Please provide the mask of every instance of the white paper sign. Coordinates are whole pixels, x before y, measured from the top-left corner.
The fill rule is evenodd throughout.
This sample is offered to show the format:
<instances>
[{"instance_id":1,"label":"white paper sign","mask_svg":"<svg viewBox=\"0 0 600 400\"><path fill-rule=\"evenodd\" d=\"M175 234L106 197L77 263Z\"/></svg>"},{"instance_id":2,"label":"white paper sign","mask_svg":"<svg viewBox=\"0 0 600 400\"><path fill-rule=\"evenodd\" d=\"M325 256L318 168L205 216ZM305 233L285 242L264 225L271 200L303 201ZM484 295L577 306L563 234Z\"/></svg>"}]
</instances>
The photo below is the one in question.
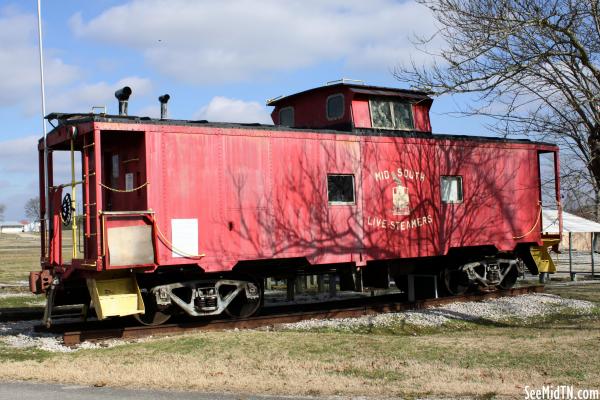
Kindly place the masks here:
<instances>
[{"instance_id":1,"label":"white paper sign","mask_svg":"<svg viewBox=\"0 0 600 400\"><path fill-rule=\"evenodd\" d=\"M118 178L119 176L119 155L113 155L112 158L112 177L114 178Z\"/></svg>"},{"instance_id":2,"label":"white paper sign","mask_svg":"<svg viewBox=\"0 0 600 400\"><path fill-rule=\"evenodd\" d=\"M134 189L134 174L132 173L127 173L125 176L125 189L128 191L130 191Z\"/></svg>"},{"instance_id":3,"label":"white paper sign","mask_svg":"<svg viewBox=\"0 0 600 400\"><path fill-rule=\"evenodd\" d=\"M179 258L189 256L194 256L198 255L198 219L171 219L172 241L173 246L172 253L172 258Z\"/></svg>"}]
</instances>

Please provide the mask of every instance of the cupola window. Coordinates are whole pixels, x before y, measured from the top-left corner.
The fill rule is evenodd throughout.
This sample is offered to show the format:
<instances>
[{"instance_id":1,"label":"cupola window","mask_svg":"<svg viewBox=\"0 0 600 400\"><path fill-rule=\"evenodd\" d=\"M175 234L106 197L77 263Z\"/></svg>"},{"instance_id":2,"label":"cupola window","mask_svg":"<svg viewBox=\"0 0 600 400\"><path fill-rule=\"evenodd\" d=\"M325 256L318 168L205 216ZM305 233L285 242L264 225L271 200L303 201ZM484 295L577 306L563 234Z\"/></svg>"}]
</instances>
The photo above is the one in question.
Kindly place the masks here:
<instances>
[{"instance_id":1,"label":"cupola window","mask_svg":"<svg viewBox=\"0 0 600 400\"><path fill-rule=\"evenodd\" d=\"M328 97L326 106L327 120L336 120L342 118L344 114L344 98L343 94L335 94Z\"/></svg>"},{"instance_id":2,"label":"cupola window","mask_svg":"<svg viewBox=\"0 0 600 400\"><path fill-rule=\"evenodd\" d=\"M294 125L294 108L290 106L291 107L286 107L281 109L279 112L279 124L284 126L291 127Z\"/></svg>"},{"instance_id":3,"label":"cupola window","mask_svg":"<svg viewBox=\"0 0 600 400\"><path fill-rule=\"evenodd\" d=\"M369 101L372 123L372 127L375 128L401 130L414 130L412 107L410 103L398 101L388 100L373 99Z\"/></svg>"}]
</instances>

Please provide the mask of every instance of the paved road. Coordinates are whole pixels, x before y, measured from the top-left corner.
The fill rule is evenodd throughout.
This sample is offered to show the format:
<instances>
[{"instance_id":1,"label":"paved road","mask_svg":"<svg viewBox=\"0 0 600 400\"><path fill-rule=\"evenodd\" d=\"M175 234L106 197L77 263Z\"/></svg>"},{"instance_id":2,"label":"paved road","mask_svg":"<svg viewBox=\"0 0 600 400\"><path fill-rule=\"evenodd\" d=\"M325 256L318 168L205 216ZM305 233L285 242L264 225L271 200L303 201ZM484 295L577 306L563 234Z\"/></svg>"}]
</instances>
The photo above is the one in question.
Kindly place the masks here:
<instances>
[{"instance_id":1,"label":"paved road","mask_svg":"<svg viewBox=\"0 0 600 400\"><path fill-rule=\"evenodd\" d=\"M99 388L74 385L49 384L22 382L0 382L0 400L114 400L187 400L249 400L253 399L260 400L315 400L315 398L256 396L221 394L186 392L188 393L177 392L119 389L103 387Z\"/></svg>"}]
</instances>

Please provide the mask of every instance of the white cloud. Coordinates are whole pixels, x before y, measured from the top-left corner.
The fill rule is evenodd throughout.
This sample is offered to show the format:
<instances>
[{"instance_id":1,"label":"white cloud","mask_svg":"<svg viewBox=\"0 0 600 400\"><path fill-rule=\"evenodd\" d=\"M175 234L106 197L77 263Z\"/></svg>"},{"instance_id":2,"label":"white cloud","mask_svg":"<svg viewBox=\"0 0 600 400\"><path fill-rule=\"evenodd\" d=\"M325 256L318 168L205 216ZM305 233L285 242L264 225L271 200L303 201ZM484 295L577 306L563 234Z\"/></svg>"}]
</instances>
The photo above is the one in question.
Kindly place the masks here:
<instances>
[{"instance_id":1,"label":"white cloud","mask_svg":"<svg viewBox=\"0 0 600 400\"><path fill-rule=\"evenodd\" d=\"M33 15L19 13L9 9L5 8L0 10L0 106L25 106L30 113L32 108L39 109L39 63L37 41L37 21ZM45 55L45 79L47 87L51 88L71 83L81 75L79 68L75 66L67 64L59 58L52 55L53 51L49 48Z\"/></svg>"},{"instance_id":2,"label":"white cloud","mask_svg":"<svg viewBox=\"0 0 600 400\"><path fill-rule=\"evenodd\" d=\"M100 82L89 84L80 84L68 90L60 90L57 94L48 97L48 110L57 111L63 111L71 113L78 112L91 112L91 106L106 106L109 113L116 114L118 111L118 102L113 93L118 89L129 85L132 89L132 94L130 98L130 103L135 101L136 97L143 97L150 94L153 85L149 79L134 76L130 76L113 83Z\"/></svg>"},{"instance_id":3,"label":"white cloud","mask_svg":"<svg viewBox=\"0 0 600 400\"><path fill-rule=\"evenodd\" d=\"M228 122L272 124L272 121L266 108L257 102L251 102L219 96L216 96L206 105L201 108L198 112L194 114L194 118L199 120L203 119L214 122Z\"/></svg>"},{"instance_id":4,"label":"white cloud","mask_svg":"<svg viewBox=\"0 0 600 400\"><path fill-rule=\"evenodd\" d=\"M132 109L130 104L130 114L142 117L148 117L156 119L160 118L160 106L157 100L156 104L143 107L139 108ZM169 114L167 118L172 118Z\"/></svg>"},{"instance_id":5,"label":"white cloud","mask_svg":"<svg viewBox=\"0 0 600 400\"><path fill-rule=\"evenodd\" d=\"M5 204L7 208L5 216L7 220L17 220L23 218L23 207L27 199L37 196L39 191L39 182L38 141L41 137L35 136L27 136L19 138L0 141L0 204ZM54 184L61 184L70 182L71 171L70 166L70 151L54 151L53 160ZM80 156L76 152L76 177L81 175L81 165Z\"/></svg>"},{"instance_id":6,"label":"white cloud","mask_svg":"<svg viewBox=\"0 0 600 400\"><path fill-rule=\"evenodd\" d=\"M8 174L17 173L36 174L38 166L37 159L38 155L37 148L37 142L40 137L32 136L0 141L0 176L4 177Z\"/></svg>"},{"instance_id":7,"label":"white cloud","mask_svg":"<svg viewBox=\"0 0 600 400\"><path fill-rule=\"evenodd\" d=\"M37 195L38 187L37 181L38 171L38 161L37 142L38 138L34 136L29 136L20 138L0 141L0 204L6 205L6 212L5 216L6 220L16 220L21 218L23 214L23 206L26 200Z\"/></svg>"},{"instance_id":8,"label":"white cloud","mask_svg":"<svg viewBox=\"0 0 600 400\"><path fill-rule=\"evenodd\" d=\"M70 21L72 29L78 37L129 47L142 52L147 62L163 73L183 81L195 83L209 83L228 82L261 78L269 72L303 68L324 62L341 61L351 67L387 71L401 61L423 57L410 44L409 37L414 33L428 35L435 31L434 21L428 9L411 1L375 0L367 2L358 0L316 0L290 1L266 0L258 2L250 0L215 1L205 0L131 0L125 4L113 7L87 21L79 14L75 14ZM144 21L132 28L131 21Z\"/></svg>"},{"instance_id":9,"label":"white cloud","mask_svg":"<svg viewBox=\"0 0 600 400\"><path fill-rule=\"evenodd\" d=\"M40 103L39 61L37 38L37 20L35 15L20 13L12 8L0 8L0 107L16 107L27 116L31 116L40 111ZM152 87L150 80L136 76L125 77L117 82L104 82L86 83L82 82L83 74L78 66L68 64L54 54L58 52L48 47L45 53L45 76L47 111L90 112L92 106L107 106L112 112L116 112L117 103L114 97L114 90L126 85L131 86L133 90L132 100L150 94Z\"/></svg>"},{"instance_id":10,"label":"white cloud","mask_svg":"<svg viewBox=\"0 0 600 400\"><path fill-rule=\"evenodd\" d=\"M27 136L25 137L0 141L0 177L13 189L19 191L26 187L30 190L37 191L37 182L32 187L31 183L37 180L39 173L38 146L39 136ZM58 151L53 153L53 166L55 182L60 183L65 183L70 176L70 153L67 151ZM0 192L0 199L6 193ZM80 169L77 162L76 171Z\"/></svg>"}]
</instances>

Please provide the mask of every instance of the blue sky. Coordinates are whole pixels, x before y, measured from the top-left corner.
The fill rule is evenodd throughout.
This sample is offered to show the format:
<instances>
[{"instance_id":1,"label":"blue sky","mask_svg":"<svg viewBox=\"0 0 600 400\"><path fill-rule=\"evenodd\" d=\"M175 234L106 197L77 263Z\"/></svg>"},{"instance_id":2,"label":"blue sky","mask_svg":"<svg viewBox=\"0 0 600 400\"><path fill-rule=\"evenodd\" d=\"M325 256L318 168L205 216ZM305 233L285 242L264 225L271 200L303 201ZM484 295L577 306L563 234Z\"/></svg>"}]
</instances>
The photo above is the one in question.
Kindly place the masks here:
<instances>
[{"instance_id":1,"label":"blue sky","mask_svg":"<svg viewBox=\"0 0 600 400\"><path fill-rule=\"evenodd\" d=\"M118 110L113 91L126 84L134 89L129 106L130 115L159 115L158 95L170 93L169 113L171 118L239 122L270 122L266 99L314 87L342 77L360 79L369 84L399 87L391 72L396 65L413 59L420 63L431 62L430 58L414 49L410 39L413 35L429 35L435 32L435 24L428 10L410 1L374 0L367 2L360 0L229 0L172 0L92 1L57 0L42 2L47 103L47 112L89 112L92 106L106 106L111 114ZM36 142L41 135L36 6L35 0L0 2L0 166L0 203L7 206L5 220L23 219L23 205L28 198L36 196L38 188ZM432 112L433 132L487 134L482 120L451 117L445 113L454 111L463 104L457 98L441 97L434 101ZM440 48L442 43L433 43L433 49Z\"/></svg>"}]
</instances>

